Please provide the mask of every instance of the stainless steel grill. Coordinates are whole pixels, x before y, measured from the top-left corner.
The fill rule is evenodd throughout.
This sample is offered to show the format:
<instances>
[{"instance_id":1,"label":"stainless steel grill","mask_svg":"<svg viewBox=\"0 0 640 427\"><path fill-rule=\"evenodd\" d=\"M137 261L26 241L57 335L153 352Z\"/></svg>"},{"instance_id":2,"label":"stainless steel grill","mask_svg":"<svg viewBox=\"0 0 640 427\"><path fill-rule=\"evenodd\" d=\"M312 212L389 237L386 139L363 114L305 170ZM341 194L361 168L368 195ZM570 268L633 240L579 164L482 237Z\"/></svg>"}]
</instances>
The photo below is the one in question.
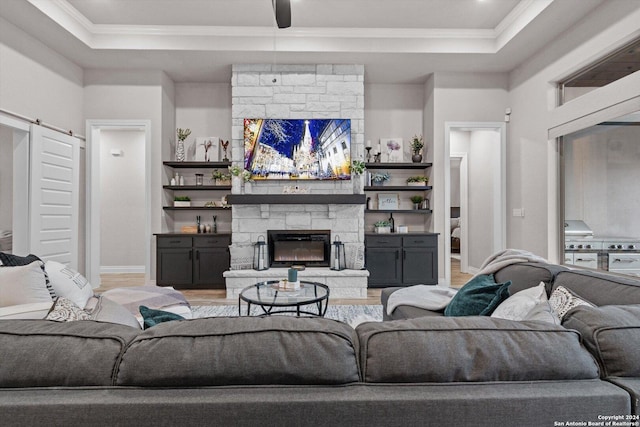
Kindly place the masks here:
<instances>
[{"instance_id":1,"label":"stainless steel grill","mask_svg":"<svg viewBox=\"0 0 640 427\"><path fill-rule=\"evenodd\" d=\"M604 237L594 236L593 232L582 220L567 220L565 224L565 264L597 270L602 270L627 275L640 276L640 238Z\"/></svg>"}]
</instances>

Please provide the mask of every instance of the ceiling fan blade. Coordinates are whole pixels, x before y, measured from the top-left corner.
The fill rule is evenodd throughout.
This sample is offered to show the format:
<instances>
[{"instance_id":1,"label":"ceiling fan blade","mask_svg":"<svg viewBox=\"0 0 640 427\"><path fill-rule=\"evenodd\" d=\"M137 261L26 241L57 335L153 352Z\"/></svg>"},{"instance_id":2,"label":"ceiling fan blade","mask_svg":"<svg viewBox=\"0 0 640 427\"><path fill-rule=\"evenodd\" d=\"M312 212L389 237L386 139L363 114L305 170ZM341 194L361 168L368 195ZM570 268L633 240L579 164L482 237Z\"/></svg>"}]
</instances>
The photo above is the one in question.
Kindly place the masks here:
<instances>
[{"instance_id":1,"label":"ceiling fan blade","mask_svg":"<svg viewBox=\"0 0 640 427\"><path fill-rule=\"evenodd\" d=\"M272 0L276 21L279 28L287 28L291 26L291 15L290 0Z\"/></svg>"}]
</instances>

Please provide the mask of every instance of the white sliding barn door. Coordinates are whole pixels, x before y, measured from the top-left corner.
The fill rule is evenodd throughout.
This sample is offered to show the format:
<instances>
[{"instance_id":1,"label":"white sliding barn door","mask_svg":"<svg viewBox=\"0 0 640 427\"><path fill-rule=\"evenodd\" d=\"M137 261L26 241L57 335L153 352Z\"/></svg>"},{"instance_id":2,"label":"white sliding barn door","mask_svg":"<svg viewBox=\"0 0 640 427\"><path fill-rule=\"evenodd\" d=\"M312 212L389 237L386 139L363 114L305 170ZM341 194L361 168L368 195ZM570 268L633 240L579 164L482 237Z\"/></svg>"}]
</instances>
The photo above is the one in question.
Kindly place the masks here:
<instances>
[{"instance_id":1,"label":"white sliding barn door","mask_svg":"<svg viewBox=\"0 0 640 427\"><path fill-rule=\"evenodd\" d=\"M55 260L74 269L78 269L79 210L80 141L72 136L38 126L32 126L31 132L30 181L30 201L29 228L30 252L45 260Z\"/></svg>"}]
</instances>

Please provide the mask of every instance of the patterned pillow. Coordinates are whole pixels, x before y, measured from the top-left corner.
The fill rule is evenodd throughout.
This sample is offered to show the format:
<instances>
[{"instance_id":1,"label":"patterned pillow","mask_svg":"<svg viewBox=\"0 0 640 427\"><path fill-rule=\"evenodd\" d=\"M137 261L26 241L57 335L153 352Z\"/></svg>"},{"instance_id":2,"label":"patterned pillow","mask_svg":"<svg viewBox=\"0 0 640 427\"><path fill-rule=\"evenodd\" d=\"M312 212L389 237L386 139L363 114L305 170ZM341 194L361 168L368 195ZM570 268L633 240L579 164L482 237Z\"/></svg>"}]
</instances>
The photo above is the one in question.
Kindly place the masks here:
<instances>
[{"instance_id":1,"label":"patterned pillow","mask_svg":"<svg viewBox=\"0 0 640 427\"><path fill-rule=\"evenodd\" d=\"M41 267L44 273L46 285L46 287L50 295L52 300L58 297L51 285L48 275L45 269L44 262L38 257L36 255L30 254L25 257L23 257L8 253L0 252L0 266L9 267L22 266L30 264L35 261L41 261Z\"/></svg>"},{"instance_id":2,"label":"patterned pillow","mask_svg":"<svg viewBox=\"0 0 640 427\"><path fill-rule=\"evenodd\" d=\"M549 299L550 306L562 321L569 310L575 307L583 305L594 307L596 306L580 297L574 292L562 286L558 286L552 293Z\"/></svg>"},{"instance_id":3,"label":"patterned pillow","mask_svg":"<svg viewBox=\"0 0 640 427\"><path fill-rule=\"evenodd\" d=\"M51 309L45 318L45 320L50 320L60 322L64 322L82 320L90 320L90 315L75 304L70 300L63 297L56 298L56 300Z\"/></svg>"}]
</instances>

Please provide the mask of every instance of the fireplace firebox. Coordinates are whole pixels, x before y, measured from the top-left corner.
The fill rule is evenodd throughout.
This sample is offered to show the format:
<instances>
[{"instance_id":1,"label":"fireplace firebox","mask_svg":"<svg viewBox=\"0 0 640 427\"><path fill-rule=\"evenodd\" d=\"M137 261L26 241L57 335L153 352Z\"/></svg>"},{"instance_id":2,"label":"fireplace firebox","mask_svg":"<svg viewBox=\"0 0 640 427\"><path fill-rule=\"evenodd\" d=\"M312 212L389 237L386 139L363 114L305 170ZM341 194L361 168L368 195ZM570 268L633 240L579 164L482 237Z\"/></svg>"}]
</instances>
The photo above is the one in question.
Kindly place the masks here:
<instances>
[{"instance_id":1,"label":"fireplace firebox","mask_svg":"<svg viewBox=\"0 0 640 427\"><path fill-rule=\"evenodd\" d=\"M293 265L303 265L311 267L326 267L330 266L329 260L331 247L330 242L330 230L268 230L268 244L270 267L289 267Z\"/></svg>"}]
</instances>

